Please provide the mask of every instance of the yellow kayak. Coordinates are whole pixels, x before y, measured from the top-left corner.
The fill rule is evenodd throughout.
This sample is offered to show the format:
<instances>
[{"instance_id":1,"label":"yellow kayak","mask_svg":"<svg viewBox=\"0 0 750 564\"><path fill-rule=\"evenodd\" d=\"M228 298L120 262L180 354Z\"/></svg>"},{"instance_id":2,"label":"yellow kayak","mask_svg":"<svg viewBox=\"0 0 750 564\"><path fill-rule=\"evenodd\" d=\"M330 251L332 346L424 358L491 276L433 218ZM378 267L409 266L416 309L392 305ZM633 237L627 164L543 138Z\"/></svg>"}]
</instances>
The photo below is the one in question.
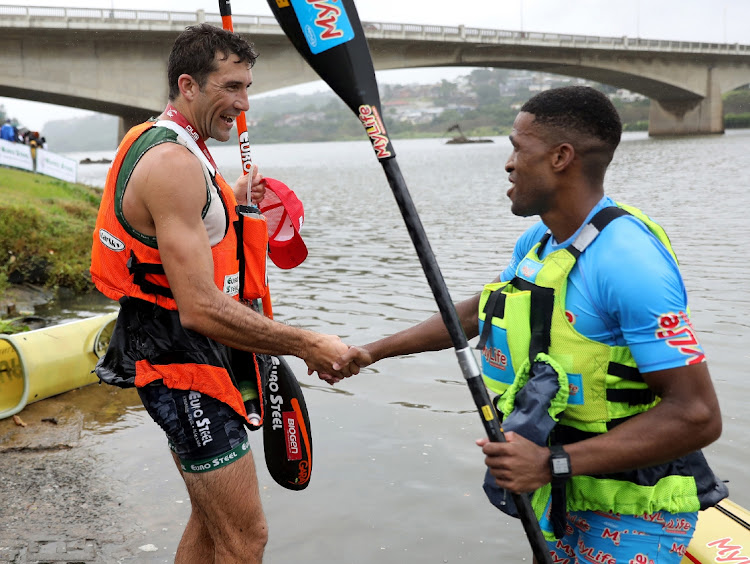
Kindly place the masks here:
<instances>
[{"instance_id":1,"label":"yellow kayak","mask_svg":"<svg viewBox=\"0 0 750 564\"><path fill-rule=\"evenodd\" d=\"M695 534L682 561L682 564L706 564L713 563L736 564L750 564L750 512L726 498L716 506L700 512Z\"/></svg>"},{"instance_id":2,"label":"yellow kayak","mask_svg":"<svg viewBox=\"0 0 750 564\"><path fill-rule=\"evenodd\" d=\"M12 335L0 334L0 419L11 416L19 412L28 404L99 381L92 371L98 359L106 350L117 316L117 312Z\"/></svg>"}]
</instances>

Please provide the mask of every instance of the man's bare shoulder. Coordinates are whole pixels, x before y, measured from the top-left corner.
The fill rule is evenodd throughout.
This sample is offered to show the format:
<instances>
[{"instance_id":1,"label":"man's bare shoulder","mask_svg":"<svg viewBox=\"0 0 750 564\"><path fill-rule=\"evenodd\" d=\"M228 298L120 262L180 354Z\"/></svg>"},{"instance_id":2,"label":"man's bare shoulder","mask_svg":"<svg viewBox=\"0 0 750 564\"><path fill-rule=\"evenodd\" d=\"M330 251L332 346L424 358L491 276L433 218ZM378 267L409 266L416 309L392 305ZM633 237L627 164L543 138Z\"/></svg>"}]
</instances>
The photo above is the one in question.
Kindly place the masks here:
<instances>
[{"instance_id":1,"label":"man's bare shoulder","mask_svg":"<svg viewBox=\"0 0 750 564\"><path fill-rule=\"evenodd\" d=\"M180 195L184 197L192 193L200 197L205 201L206 189L206 183L201 164L197 157L183 146L175 143L163 143L148 150L142 157L134 169L128 185L146 198L161 196L170 197Z\"/></svg>"},{"instance_id":2,"label":"man's bare shoulder","mask_svg":"<svg viewBox=\"0 0 750 564\"><path fill-rule=\"evenodd\" d=\"M156 235L155 226L159 217L164 218L180 215L195 216L199 218L207 199L206 182L200 162L196 156L183 146L175 143L162 143L145 152L135 167L129 180L123 201L123 207L126 218L136 230L148 235Z\"/></svg>"}]
</instances>

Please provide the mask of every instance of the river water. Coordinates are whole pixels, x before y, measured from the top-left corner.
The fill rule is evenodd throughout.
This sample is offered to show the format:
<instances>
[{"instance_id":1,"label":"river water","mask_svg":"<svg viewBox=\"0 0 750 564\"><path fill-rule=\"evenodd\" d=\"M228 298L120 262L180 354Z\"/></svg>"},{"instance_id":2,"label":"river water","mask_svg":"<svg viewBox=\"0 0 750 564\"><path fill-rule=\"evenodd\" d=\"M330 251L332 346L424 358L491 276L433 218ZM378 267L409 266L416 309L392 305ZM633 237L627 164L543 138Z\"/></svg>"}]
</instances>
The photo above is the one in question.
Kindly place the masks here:
<instances>
[{"instance_id":1,"label":"river water","mask_svg":"<svg viewBox=\"0 0 750 564\"><path fill-rule=\"evenodd\" d=\"M489 506L482 493L483 457L472 441L484 432L452 350L383 361L332 388L307 375L300 360L289 358L304 386L314 437L314 469L310 486L304 492L290 492L274 484L266 471L262 455L256 457L270 534L265 562L280 564L301 560L315 564L404 562L428 563L532 560L521 526ZM640 207L666 228L682 265L696 328L707 355L725 421L723 437L704 451L717 474L728 481L732 500L750 507L746 467L750 460L748 352L750 268L739 252L750 242L750 169L748 159L750 129L714 136L652 140L642 133L626 134L607 175L607 192L616 199ZM339 334L347 343L365 343L409 326L435 312L434 302L384 175L367 141L308 144L256 145L252 154L265 175L279 178L294 189L305 205L304 237L310 252L307 261L292 271L270 270L276 319L313 330ZM444 145L440 139L395 141L398 160L453 298L458 301L475 293L504 267L517 237L533 220L516 218L509 211L504 163L511 149L507 138L495 138L495 144ZM130 392L122 392L118 403L86 424L86 441L96 450L103 473L126 477L131 489L123 498L133 509L135 521L158 550L148 555L152 562L170 562L189 511L187 496L171 461L163 437ZM231 144L211 149L219 165L231 180L239 174L238 150ZM63 303L63 315L82 315L110 307L97 300ZM107 165L81 165L79 180L102 186ZM251 436L256 454L262 452L262 436ZM85 153L91 159L112 155Z\"/></svg>"}]
</instances>

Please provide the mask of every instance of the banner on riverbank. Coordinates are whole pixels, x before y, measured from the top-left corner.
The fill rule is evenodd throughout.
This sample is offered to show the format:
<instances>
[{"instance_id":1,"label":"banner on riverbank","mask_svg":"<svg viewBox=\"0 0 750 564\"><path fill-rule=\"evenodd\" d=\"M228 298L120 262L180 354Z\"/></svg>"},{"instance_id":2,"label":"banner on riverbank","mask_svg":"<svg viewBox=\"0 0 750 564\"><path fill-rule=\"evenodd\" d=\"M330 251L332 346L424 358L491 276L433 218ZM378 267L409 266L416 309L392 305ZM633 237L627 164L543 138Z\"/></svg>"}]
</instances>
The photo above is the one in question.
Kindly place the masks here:
<instances>
[{"instance_id":1,"label":"banner on riverbank","mask_svg":"<svg viewBox=\"0 0 750 564\"><path fill-rule=\"evenodd\" d=\"M19 143L15 143L5 140L0 140L0 165L17 168L33 172L34 170L34 164L31 152L31 148L27 145Z\"/></svg>"},{"instance_id":2,"label":"banner on riverbank","mask_svg":"<svg viewBox=\"0 0 750 564\"><path fill-rule=\"evenodd\" d=\"M51 152L47 150L39 148L36 155L36 172L57 178L69 182L77 182L77 161Z\"/></svg>"}]
</instances>

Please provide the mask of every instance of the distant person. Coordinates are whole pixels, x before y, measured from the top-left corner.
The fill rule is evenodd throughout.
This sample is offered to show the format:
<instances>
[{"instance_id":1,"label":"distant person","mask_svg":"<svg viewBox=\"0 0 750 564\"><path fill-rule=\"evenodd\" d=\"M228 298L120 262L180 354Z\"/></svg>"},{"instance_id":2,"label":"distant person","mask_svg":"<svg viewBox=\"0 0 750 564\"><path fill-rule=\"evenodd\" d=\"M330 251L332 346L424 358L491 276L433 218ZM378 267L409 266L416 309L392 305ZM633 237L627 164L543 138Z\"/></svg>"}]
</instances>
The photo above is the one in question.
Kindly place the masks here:
<instances>
[{"instance_id":1,"label":"distant person","mask_svg":"<svg viewBox=\"0 0 750 564\"><path fill-rule=\"evenodd\" d=\"M6 121L0 128L0 139L2 139L11 142L16 142L17 140L16 133L10 119L6 119Z\"/></svg>"},{"instance_id":2,"label":"distant person","mask_svg":"<svg viewBox=\"0 0 750 564\"><path fill-rule=\"evenodd\" d=\"M714 476L700 449L718 439L722 426L720 409L703 352L690 319L685 288L669 239L657 223L637 209L614 202L604 191L605 174L621 138L621 119L606 96L591 88L575 86L544 91L524 103L509 135L513 150L505 166L511 186L507 193L514 215L541 218L518 239L508 266L483 292L455 306L468 338L480 336L484 382L498 397L508 443L477 441L486 456L485 490L493 504L512 512L506 491L533 493L532 502L555 562L590 562L590 555L607 555L607 562L679 564L694 533L698 510L712 506L728 495L726 486ZM452 344L441 317L436 315L418 325L372 343L349 349L338 364L364 367L383 358L447 348ZM332 384L341 377L320 375Z\"/></svg>"},{"instance_id":3,"label":"distant person","mask_svg":"<svg viewBox=\"0 0 750 564\"><path fill-rule=\"evenodd\" d=\"M277 323L238 301L253 298L252 284L265 285L266 223L238 215L238 206L261 201L266 191L263 177L254 170L230 187L220 175L205 143L208 138L227 141L238 115L248 109L248 94L257 53L241 36L207 24L188 27L174 42L168 61L169 104L157 120L138 125L126 134L107 177L94 235L91 272L97 288L122 306L108 351L95 369L102 381L123 387L135 386L147 411L165 432L175 462L189 493L192 511L176 553L175 562L260 563L268 534L245 424L250 423L231 361L233 350L278 355L293 355L303 359L311 371L333 372L332 363L348 349L339 338ZM256 231L238 240L238 226ZM349 368L334 371L338 377L349 376Z\"/></svg>"}]
</instances>

